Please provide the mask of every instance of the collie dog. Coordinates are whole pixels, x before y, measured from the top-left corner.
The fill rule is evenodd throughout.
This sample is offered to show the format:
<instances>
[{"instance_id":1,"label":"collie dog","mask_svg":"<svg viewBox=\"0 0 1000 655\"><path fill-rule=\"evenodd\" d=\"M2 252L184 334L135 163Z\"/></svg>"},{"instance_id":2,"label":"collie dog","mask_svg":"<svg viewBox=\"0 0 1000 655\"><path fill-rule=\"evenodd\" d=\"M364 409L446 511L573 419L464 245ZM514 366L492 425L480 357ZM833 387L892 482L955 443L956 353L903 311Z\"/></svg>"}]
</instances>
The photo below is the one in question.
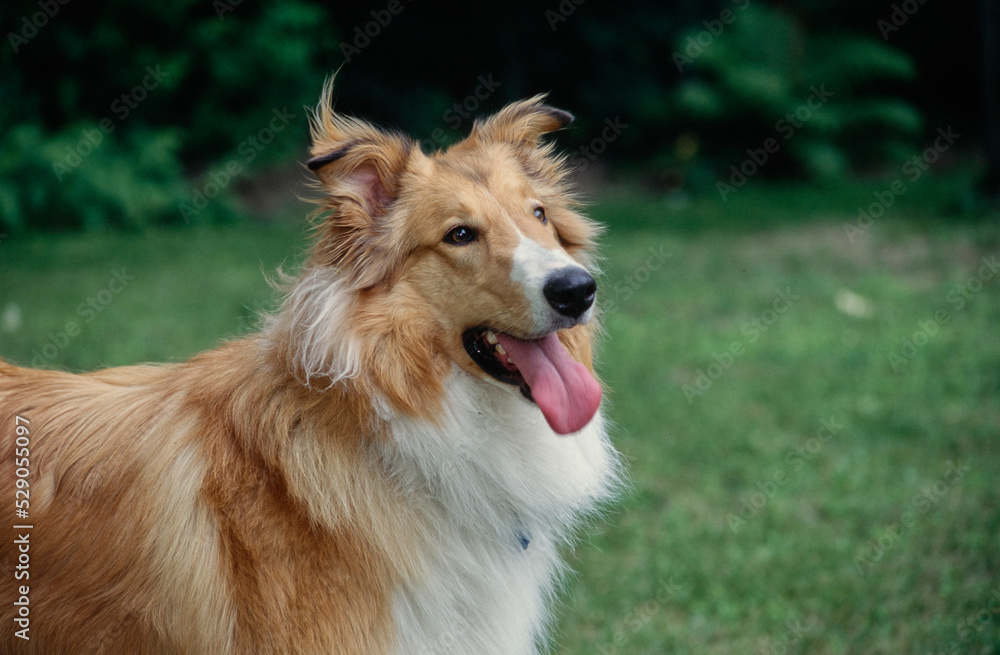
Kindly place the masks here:
<instances>
[{"instance_id":1,"label":"collie dog","mask_svg":"<svg viewBox=\"0 0 1000 655\"><path fill-rule=\"evenodd\" d=\"M263 319L259 331L179 364L119 367L81 375L0 365L0 489L21 504L4 541L0 653L457 655L534 654L548 647L553 601L563 568L560 555L577 529L617 488L619 457L609 443L600 410L602 390L592 371L596 287L592 272L597 225L575 212L565 161L542 136L569 124L573 117L535 96L476 122L465 139L444 150L426 154L412 139L334 112L329 85L312 117L311 171L320 194L314 244L299 274L287 280L281 307Z\"/></svg>"}]
</instances>

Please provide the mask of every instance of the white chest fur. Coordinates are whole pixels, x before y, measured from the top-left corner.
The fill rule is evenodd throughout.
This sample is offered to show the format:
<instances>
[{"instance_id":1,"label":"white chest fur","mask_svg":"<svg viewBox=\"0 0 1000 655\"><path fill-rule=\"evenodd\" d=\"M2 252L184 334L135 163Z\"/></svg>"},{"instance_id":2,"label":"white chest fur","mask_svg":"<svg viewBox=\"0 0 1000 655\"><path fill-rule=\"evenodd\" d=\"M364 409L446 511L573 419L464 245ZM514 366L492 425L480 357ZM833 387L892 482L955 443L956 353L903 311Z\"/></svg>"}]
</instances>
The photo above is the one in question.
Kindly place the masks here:
<instances>
[{"instance_id":1,"label":"white chest fur","mask_svg":"<svg viewBox=\"0 0 1000 655\"><path fill-rule=\"evenodd\" d=\"M618 457L607 440L600 412L585 429L571 436L558 436L548 427L538 408L509 389L500 389L456 369L446 383L445 415L438 426L399 417L392 419L392 443L383 453L403 493L413 500L411 506L420 533L413 540L416 574L396 593L394 611L399 655L534 655L544 642L552 597L562 569L557 546L568 541L579 522L612 493L617 481Z\"/></svg>"}]
</instances>

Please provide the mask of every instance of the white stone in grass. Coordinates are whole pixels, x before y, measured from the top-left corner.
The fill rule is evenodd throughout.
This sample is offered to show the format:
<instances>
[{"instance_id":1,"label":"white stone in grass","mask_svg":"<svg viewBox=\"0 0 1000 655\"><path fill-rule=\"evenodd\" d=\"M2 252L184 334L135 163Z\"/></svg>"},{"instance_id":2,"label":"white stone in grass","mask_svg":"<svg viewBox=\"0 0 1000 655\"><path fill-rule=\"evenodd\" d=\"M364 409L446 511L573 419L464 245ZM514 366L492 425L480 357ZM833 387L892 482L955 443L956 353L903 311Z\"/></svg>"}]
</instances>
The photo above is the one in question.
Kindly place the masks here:
<instances>
[{"instance_id":1,"label":"white stone in grass","mask_svg":"<svg viewBox=\"0 0 1000 655\"><path fill-rule=\"evenodd\" d=\"M15 303L8 303L0 316L0 328L7 333L12 333L18 330L22 322L22 313L20 307Z\"/></svg>"},{"instance_id":2,"label":"white stone in grass","mask_svg":"<svg viewBox=\"0 0 1000 655\"><path fill-rule=\"evenodd\" d=\"M835 307L842 313L855 318L861 318L865 319L870 318L874 315L874 303L860 295L845 289L837 291L834 301Z\"/></svg>"}]
</instances>

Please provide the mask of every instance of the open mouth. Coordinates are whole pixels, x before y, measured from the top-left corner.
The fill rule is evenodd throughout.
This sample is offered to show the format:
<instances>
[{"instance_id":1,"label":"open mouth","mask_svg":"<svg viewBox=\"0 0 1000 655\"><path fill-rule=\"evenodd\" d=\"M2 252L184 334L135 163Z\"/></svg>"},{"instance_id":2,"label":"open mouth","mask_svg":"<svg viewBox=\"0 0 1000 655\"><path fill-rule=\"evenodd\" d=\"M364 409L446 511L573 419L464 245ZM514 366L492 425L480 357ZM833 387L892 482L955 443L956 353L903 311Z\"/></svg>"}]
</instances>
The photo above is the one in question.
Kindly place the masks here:
<instances>
[{"instance_id":1,"label":"open mouth","mask_svg":"<svg viewBox=\"0 0 1000 655\"><path fill-rule=\"evenodd\" d=\"M537 405L552 429L559 434L568 434L584 428L597 412L602 395L600 386L587 367L572 358L554 331L534 340L523 340L487 327L478 327L464 331L462 338L464 347L472 360L486 373L498 381L519 387L522 394Z\"/></svg>"},{"instance_id":2,"label":"open mouth","mask_svg":"<svg viewBox=\"0 0 1000 655\"><path fill-rule=\"evenodd\" d=\"M496 331L486 327L476 327L465 331L462 338L464 347L469 356L482 370L495 379L501 382L519 387L523 395L534 403L530 387L500 342Z\"/></svg>"}]
</instances>

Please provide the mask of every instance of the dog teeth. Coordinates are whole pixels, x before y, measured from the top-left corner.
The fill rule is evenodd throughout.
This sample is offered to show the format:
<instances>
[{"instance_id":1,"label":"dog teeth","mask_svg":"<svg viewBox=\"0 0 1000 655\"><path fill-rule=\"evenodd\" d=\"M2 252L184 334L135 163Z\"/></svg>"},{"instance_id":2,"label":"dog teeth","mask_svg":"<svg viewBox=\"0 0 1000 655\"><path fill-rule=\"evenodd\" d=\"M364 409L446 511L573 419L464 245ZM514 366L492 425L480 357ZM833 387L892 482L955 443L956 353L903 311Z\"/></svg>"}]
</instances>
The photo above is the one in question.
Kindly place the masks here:
<instances>
[{"instance_id":1,"label":"dog teeth","mask_svg":"<svg viewBox=\"0 0 1000 655\"><path fill-rule=\"evenodd\" d=\"M506 358L506 363L513 365L513 361L500 343L495 333L491 330L487 330L485 334L485 341L492 346L496 353L502 358Z\"/></svg>"}]
</instances>

